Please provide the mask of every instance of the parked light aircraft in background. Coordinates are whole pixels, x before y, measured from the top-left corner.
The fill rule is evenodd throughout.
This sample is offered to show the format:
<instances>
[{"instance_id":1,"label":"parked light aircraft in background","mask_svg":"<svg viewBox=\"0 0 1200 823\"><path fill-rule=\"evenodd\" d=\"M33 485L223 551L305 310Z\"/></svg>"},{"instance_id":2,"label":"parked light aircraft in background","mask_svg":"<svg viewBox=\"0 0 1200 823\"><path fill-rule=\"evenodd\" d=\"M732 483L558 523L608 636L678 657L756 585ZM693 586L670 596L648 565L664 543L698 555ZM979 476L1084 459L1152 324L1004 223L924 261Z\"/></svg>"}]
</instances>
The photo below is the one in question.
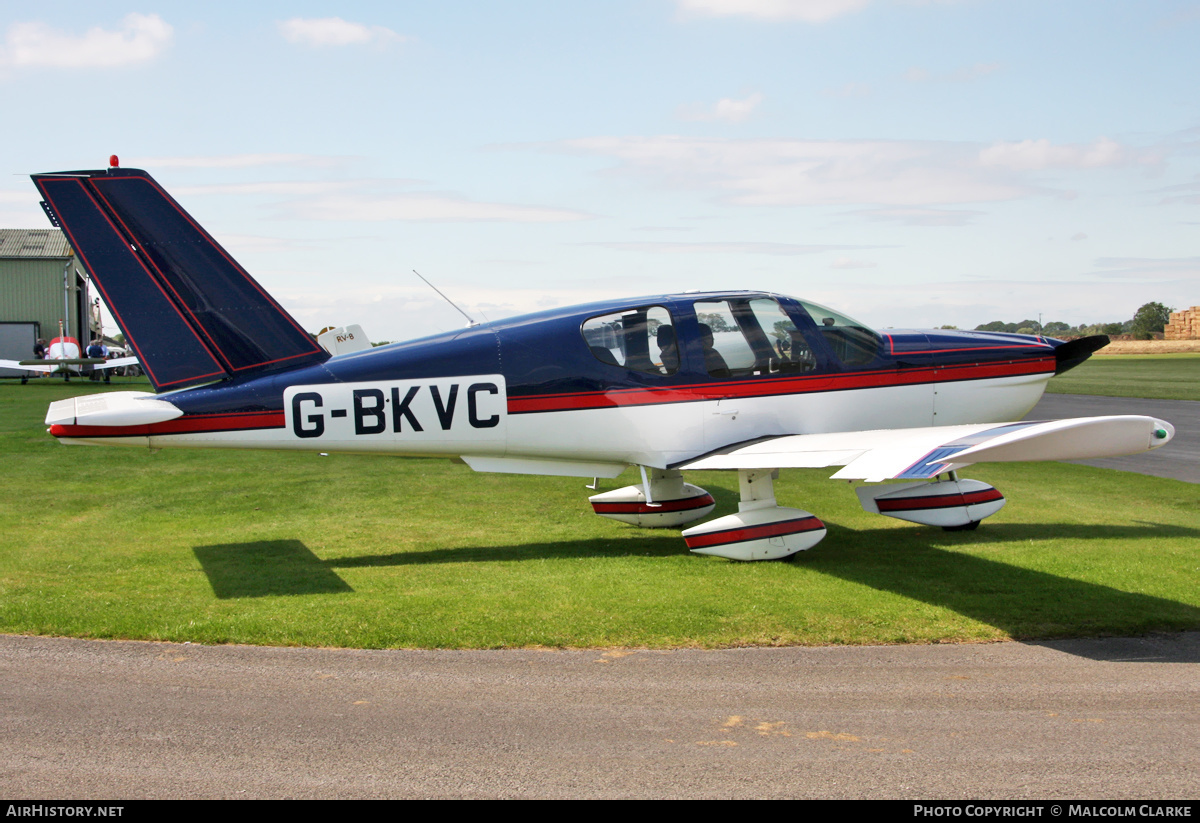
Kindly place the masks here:
<instances>
[{"instance_id":1,"label":"parked light aircraft in background","mask_svg":"<svg viewBox=\"0 0 1200 823\"><path fill-rule=\"evenodd\" d=\"M110 359L82 357L79 342L73 337L61 335L50 340L46 358L17 361L0 359L0 368L19 370L35 374L62 374L68 383L72 374L81 374L85 366L95 370L105 370L138 364L137 357L126 357ZM29 375L24 375L21 382L26 383Z\"/></svg>"},{"instance_id":2,"label":"parked light aircraft in background","mask_svg":"<svg viewBox=\"0 0 1200 823\"><path fill-rule=\"evenodd\" d=\"M33 175L51 221L65 230L159 394L126 391L53 402L46 418L51 434L68 443L362 452L457 457L477 471L615 478L631 465L640 469L642 483L590 497L595 513L643 527L680 527L702 519L715 508L711 495L684 481L682 472L694 469L737 470L741 497L738 511L682 531L691 551L744 560L780 558L811 547L825 535L825 527L813 513L777 505L772 483L781 467L839 467L834 479L908 482L857 487L861 504L870 512L948 528L972 528L1005 504L1001 492L982 482L958 478L956 470L975 462L1074 459L1137 453L1164 445L1175 433L1169 423L1144 416L1114 416L1043 422L1022 421L1053 375L1075 366L1108 341L1102 336L1069 342L1034 336L937 330L877 332L837 311L775 293L747 291L672 294L603 302L505 319L413 341L370 349L357 326L333 330L329 350L318 344L145 171L118 168Z\"/></svg>"}]
</instances>

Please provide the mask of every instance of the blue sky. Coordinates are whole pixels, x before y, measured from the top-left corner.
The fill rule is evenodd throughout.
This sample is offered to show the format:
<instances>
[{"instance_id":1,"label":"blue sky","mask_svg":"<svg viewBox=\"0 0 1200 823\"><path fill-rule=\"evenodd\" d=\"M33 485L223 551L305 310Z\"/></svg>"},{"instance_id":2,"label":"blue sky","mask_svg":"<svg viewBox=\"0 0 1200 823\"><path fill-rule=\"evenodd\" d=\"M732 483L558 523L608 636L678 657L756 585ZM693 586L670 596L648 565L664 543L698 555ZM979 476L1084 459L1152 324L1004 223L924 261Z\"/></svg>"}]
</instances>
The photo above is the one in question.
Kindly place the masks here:
<instances>
[{"instance_id":1,"label":"blue sky","mask_svg":"<svg viewBox=\"0 0 1200 823\"><path fill-rule=\"evenodd\" d=\"M458 327L463 320L410 273L414 267L477 317L497 318L556 305L689 289L764 288L827 303L882 328L1037 318L1075 323L1126 319L1150 299L1181 308L1200 301L1200 2L1068 0L613 0L609 2L159 3L147 7L93 0L47 4L0 2L0 89L8 115L0 140L8 173L0 176L0 227L45 227L28 172L103 167L110 153L153 174L307 327L361 322L373 339L401 339Z\"/></svg>"}]
</instances>

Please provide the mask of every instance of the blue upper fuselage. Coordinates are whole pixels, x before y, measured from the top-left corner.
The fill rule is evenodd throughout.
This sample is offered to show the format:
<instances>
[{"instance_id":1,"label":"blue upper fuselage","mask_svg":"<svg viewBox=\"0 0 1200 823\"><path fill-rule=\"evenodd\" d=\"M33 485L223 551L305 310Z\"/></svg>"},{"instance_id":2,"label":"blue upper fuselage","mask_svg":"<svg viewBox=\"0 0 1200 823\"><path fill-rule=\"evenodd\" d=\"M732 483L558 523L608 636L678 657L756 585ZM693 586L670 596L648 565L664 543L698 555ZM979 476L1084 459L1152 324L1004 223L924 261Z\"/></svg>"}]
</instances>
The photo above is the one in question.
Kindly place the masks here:
<instances>
[{"instance_id":1,"label":"blue upper fuselage","mask_svg":"<svg viewBox=\"0 0 1200 823\"><path fill-rule=\"evenodd\" d=\"M878 385L989 377L991 367L1055 372L1055 351L1064 341L1034 336L945 330L872 330L830 309L773 293L742 291L649 296L567 307L492 322L445 333L330 358L324 362L262 376L232 379L171 393L169 400L188 414L277 411L283 408L283 392L288 386L372 382L490 374L504 375L510 405L524 401L535 405L538 397L588 396L616 390L654 388L686 390L688 399L727 397L730 387L768 381L787 394L787 383L842 376L847 380L821 382L824 391L853 388L863 381Z\"/></svg>"}]
</instances>

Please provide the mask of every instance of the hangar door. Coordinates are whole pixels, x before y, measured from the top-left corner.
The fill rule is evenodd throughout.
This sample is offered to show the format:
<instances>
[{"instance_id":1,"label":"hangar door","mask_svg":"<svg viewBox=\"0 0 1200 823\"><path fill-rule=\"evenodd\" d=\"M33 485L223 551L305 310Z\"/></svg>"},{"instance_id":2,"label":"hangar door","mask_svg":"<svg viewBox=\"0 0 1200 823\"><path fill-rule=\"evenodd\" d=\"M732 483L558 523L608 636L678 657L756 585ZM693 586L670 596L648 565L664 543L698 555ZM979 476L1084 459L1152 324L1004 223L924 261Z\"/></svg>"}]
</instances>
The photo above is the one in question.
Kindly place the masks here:
<instances>
[{"instance_id":1,"label":"hangar door","mask_svg":"<svg viewBox=\"0 0 1200 823\"><path fill-rule=\"evenodd\" d=\"M33 347L37 339L39 323L34 322L0 322L0 359L19 360L27 360L33 358ZM0 369L0 377L20 377L29 373L12 369Z\"/></svg>"}]
</instances>

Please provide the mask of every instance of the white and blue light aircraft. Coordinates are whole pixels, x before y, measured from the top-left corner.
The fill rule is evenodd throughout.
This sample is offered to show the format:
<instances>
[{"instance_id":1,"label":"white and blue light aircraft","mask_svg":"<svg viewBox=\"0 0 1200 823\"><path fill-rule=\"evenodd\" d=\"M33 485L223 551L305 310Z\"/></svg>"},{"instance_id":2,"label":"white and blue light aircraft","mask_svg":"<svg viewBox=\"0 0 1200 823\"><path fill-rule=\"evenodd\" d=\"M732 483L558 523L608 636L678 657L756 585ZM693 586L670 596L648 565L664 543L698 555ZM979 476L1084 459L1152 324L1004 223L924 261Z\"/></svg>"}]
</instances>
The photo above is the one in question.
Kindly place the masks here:
<instances>
[{"instance_id":1,"label":"white and blue light aircraft","mask_svg":"<svg viewBox=\"0 0 1200 823\"><path fill-rule=\"evenodd\" d=\"M45 422L62 442L152 447L280 449L438 456L460 459L476 471L614 478L633 465L643 482L589 498L596 514L644 527L682 527L704 519L716 507L708 492L684 481L683 471L703 469L738 471L741 498L738 511L683 530L690 551L741 560L777 559L810 548L826 535L815 514L778 505L772 485L779 469L839 467L832 478L877 483L856 487L862 506L870 512L950 529L972 529L1006 503L995 487L957 476L963 466L986 461L1062 460L1133 454L1160 447L1175 434L1169 423L1146 416L1114 416L1038 422L1020 420L1037 402L1050 378L1082 362L1108 340L1101 336L1068 342L1036 336L936 330L879 332L824 306L769 292L741 291L656 295L557 309L373 349L357 343L330 351L316 343L148 173L114 166L109 169L33 174L50 220L66 232L157 392L117 392L53 402Z\"/></svg>"}]
</instances>

